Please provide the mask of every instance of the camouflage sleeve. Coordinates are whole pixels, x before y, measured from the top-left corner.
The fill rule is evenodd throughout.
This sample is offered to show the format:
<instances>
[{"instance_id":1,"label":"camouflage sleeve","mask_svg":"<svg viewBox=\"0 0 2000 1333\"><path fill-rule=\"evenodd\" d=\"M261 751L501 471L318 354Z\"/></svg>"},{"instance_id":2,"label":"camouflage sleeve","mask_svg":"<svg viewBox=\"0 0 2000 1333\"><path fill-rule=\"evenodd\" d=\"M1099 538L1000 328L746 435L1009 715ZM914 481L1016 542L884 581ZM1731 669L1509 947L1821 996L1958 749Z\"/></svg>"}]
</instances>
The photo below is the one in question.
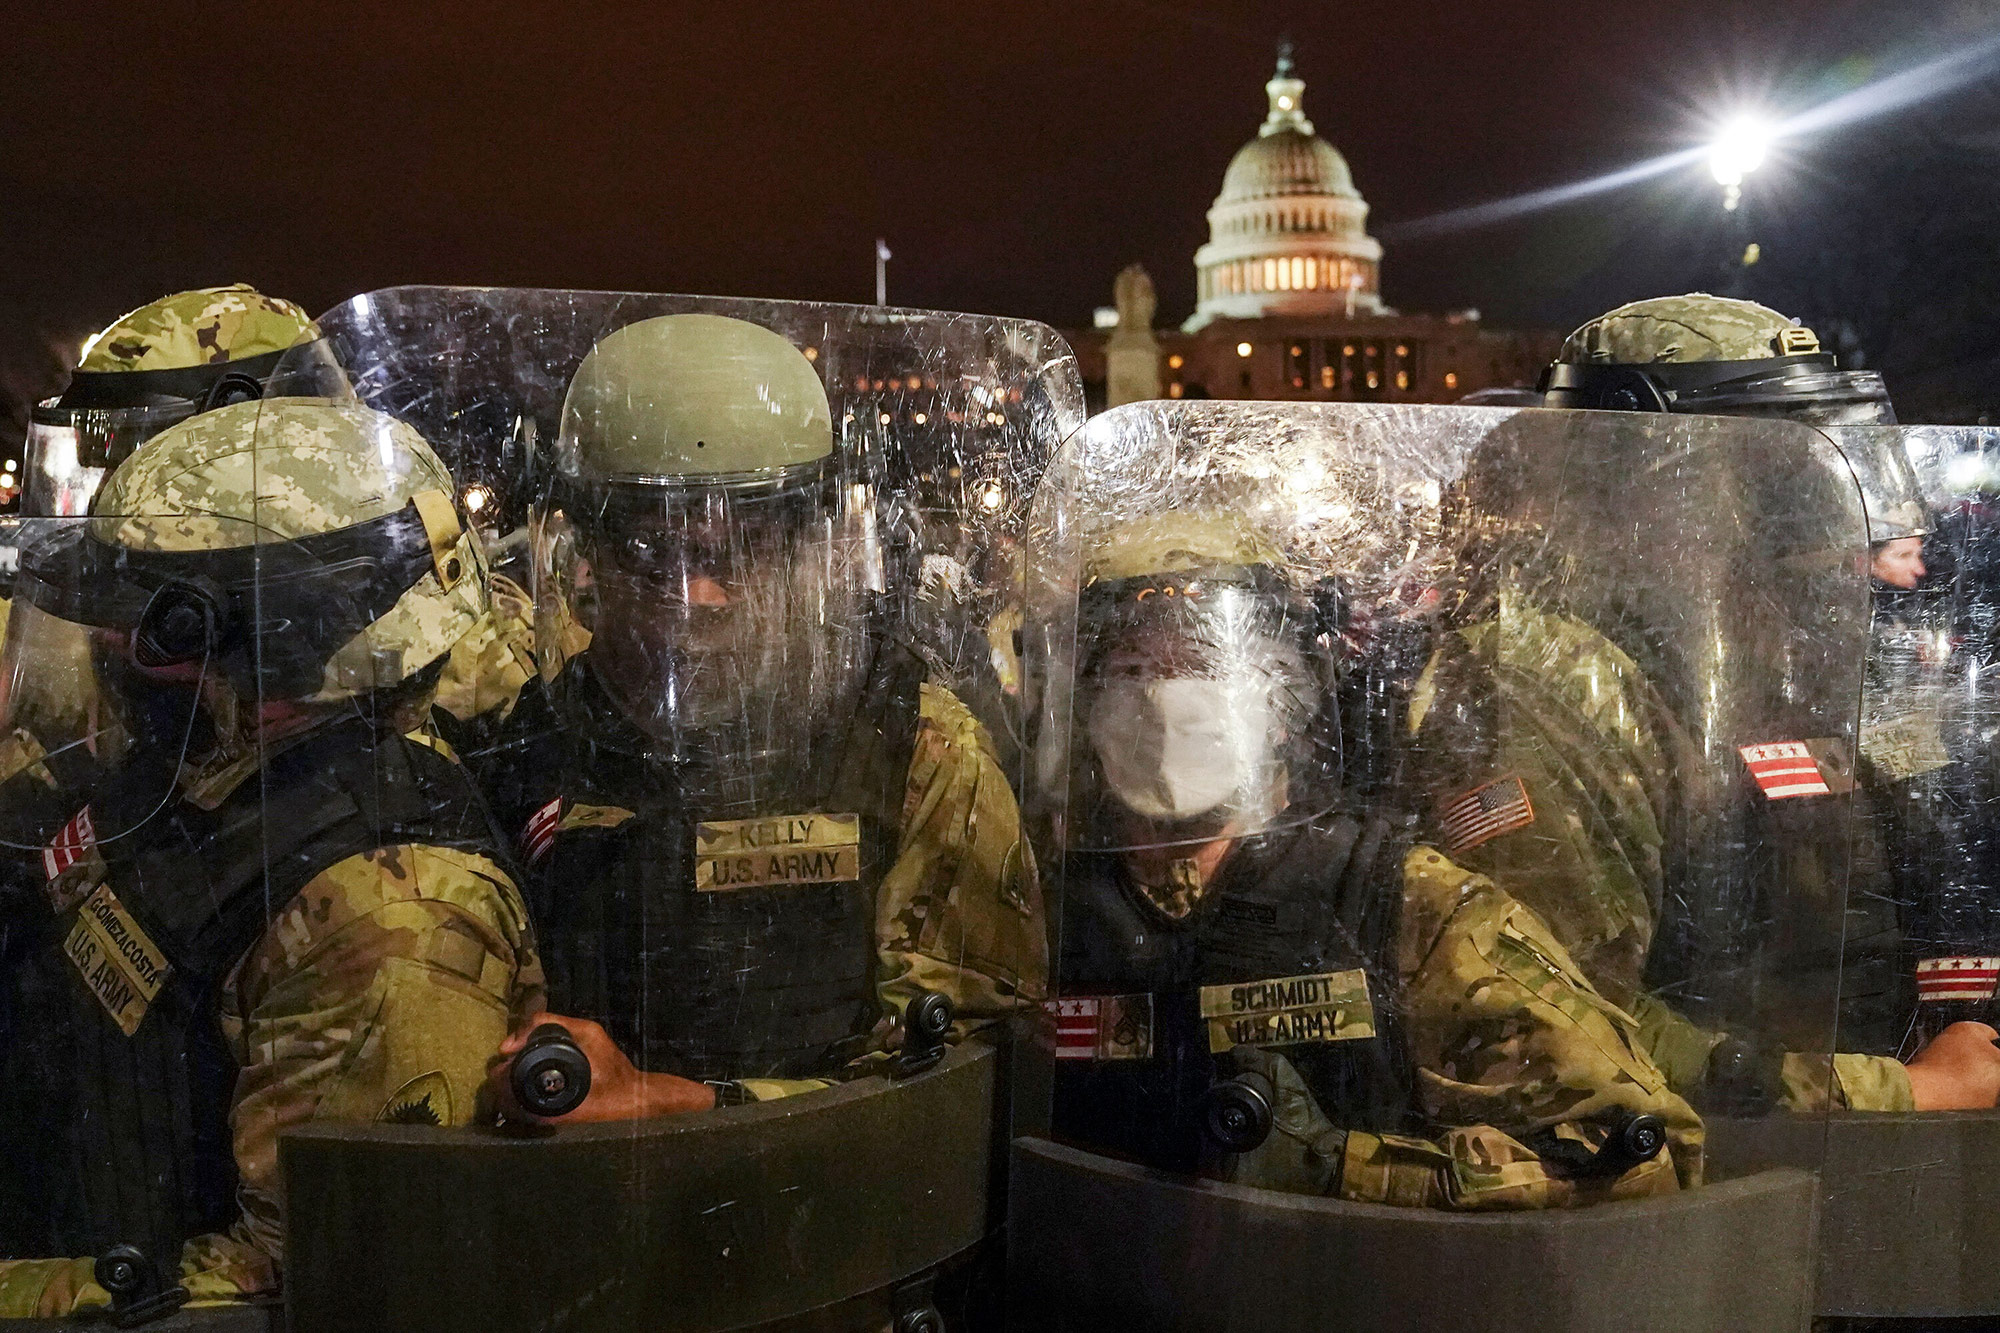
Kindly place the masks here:
<instances>
[{"instance_id":1,"label":"camouflage sleeve","mask_svg":"<svg viewBox=\"0 0 2000 1333\"><path fill-rule=\"evenodd\" d=\"M1702 1179L1703 1131L1699 1118L1645 1051L1637 1020L1601 996L1541 919L1486 878L1464 870L1430 847L1417 846L1406 857L1404 911L1398 947L1406 1023L1421 1109L1432 1122L1449 1127L1476 1164L1513 1167L1512 1149L1473 1142L1486 1132L1523 1137L1547 1132L1589 1139L1609 1114L1620 1110L1660 1115L1668 1127L1670 1160L1681 1184L1691 1186Z\"/></svg>"},{"instance_id":2,"label":"camouflage sleeve","mask_svg":"<svg viewBox=\"0 0 2000 1333\"><path fill-rule=\"evenodd\" d=\"M877 909L879 988L885 1006L898 1014L917 987L949 994L962 1020L987 1019L1039 1003L1046 991L1048 945L1040 885L1015 800L983 727L949 690L923 685L920 721L909 771L898 856L882 884Z\"/></svg>"},{"instance_id":3,"label":"camouflage sleeve","mask_svg":"<svg viewBox=\"0 0 2000 1333\"><path fill-rule=\"evenodd\" d=\"M1889 1057L1844 1053L1832 1054L1784 1051L1779 1072L1780 1103L1789 1110L1806 1113L1844 1109L1858 1111L1907 1111L1915 1109L1907 1072L1899 1061ZM1700 1027L1652 995L1641 995L1635 1006L1643 1046L1666 1075L1670 1086L1684 1094L1705 1080L1709 1056L1728 1034Z\"/></svg>"},{"instance_id":4,"label":"camouflage sleeve","mask_svg":"<svg viewBox=\"0 0 2000 1333\"><path fill-rule=\"evenodd\" d=\"M490 576L491 608L452 648L437 686L436 704L461 723L490 716L494 723L504 721L513 709L526 683L535 676L532 599L519 585L501 574Z\"/></svg>"},{"instance_id":5,"label":"camouflage sleeve","mask_svg":"<svg viewBox=\"0 0 2000 1333\"><path fill-rule=\"evenodd\" d=\"M223 1026L241 1066L231 1116L243 1212L230 1233L195 1237L181 1255L181 1279L195 1303L223 1302L275 1289L283 1242L276 1141L284 1129L317 1119L386 1120L457 1125L473 1119L488 1060L515 1023L543 1007L541 968L520 896L504 872L483 857L449 849L405 845L346 859L314 878L282 911L238 966L223 995ZM90 1278L90 1258L0 1263L0 1318L64 1315L107 1305L108 1297Z\"/></svg>"},{"instance_id":6,"label":"camouflage sleeve","mask_svg":"<svg viewBox=\"0 0 2000 1333\"><path fill-rule=\"evenodd\" d=\"M1679 1188L1670 1159L1664 1155L1609 1181L1577 1181L1553 1175L1534 1151L1504 1132L1487 1125L1447 1128L1433 1141L1418 1137L1343 1130L1333 1125L1292 1063L1277 1052L1240 1047L1232 1056L1239 1068L1254 1068L1270 1079L1276 1095L1272 1133L1258 1149L1234 1158L1227 1176L1230 1182L1310 1195L1334 1195L1356 1201L1468 1211L1528 1210L1564 1207L1671 1192ZM1595 1138L1583 1127L1564 1123L1554 1133L1595 1146Z\"/></svg>"},{"instance_id":7,"label":"camouflage sleeve","mask_svg":"<svg viewBox=\"0 0 2000 1333\"><path fill-rule=\"evenodd\" d=\"M282 911L239 966L224 996L224 1026L241 1063L231 1116L243 1212L230 1237L209 1239L218 1263L244 1264L243 1246L282 1261L278 1138L286 1128L319 1119L461 1125L472 1121L489 1060L514 1024L543 1007L542 975L524 905L508 875L480 855L438 847L401 845L350 858L317 875Z\"/></svg>"}]
</instances>

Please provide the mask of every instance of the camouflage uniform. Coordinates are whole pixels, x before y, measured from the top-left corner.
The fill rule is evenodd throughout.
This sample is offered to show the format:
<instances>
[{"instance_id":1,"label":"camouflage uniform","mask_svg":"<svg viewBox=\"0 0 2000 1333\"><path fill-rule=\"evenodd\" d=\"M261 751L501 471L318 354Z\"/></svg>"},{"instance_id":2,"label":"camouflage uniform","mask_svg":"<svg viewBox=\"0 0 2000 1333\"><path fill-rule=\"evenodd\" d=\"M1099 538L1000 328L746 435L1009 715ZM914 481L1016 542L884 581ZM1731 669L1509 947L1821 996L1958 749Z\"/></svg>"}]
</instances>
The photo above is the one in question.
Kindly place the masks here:
<instances>
[{"instance_id":1,"label":"camouflage uniform","mask_svg":"<svg viewBox=\"0 0 2000 1333\"><path fill-rule=\"evenodd\" d=\"M1541 917L1606 998L1632 1016L1637 1037L1685 1090L1698 1067L1689 1054L1697 1046L1712 1050L1724 1037L1690 1025L1644 991L1640 976L1652 944L1663 894L1661 853L1673 775L1695 773L1700 765L1670 750L1679 733L1632 658L1581 622L1503 596L1496 615L1457 632L1467 651L1485 663L1509 713L1503 749L1488 760L1492 773L1519 776L1533 811L1530 821L1470 847L1450 851L1465 867L1488 875ZM1895 1060L1852 1055L1836 1062L1836 1082L1825 1094L1853 1109L1894 1109L1908 1098L1908 1080ZM1427 696L1473 683L1453 676L1450 647L1435 658L1411 711L1420 747L1442 754L1447 769L1463 761L1452 730L1423 731L1450 709ZM1803 1097L1809 1078L1795 1056L1787 1075L1787 1093Z\"/></svg>"},{"instance_id":2,"label":"camouflage uniform","mask_svg":"<svg viewBox=\"0 0 2000 1333\"><path fill-rule=\"evenodd\" d=\"M218 742L180 768L171 801L98 856L93 848L78 864L161 941L168 981L185 963L169 904L133 867L146 865L161 831L262 826L272 849L250 860L253 884L266 872L285 899L268 909L219 878L206 886L218 918L244 917L247 947L216 960L213 1006L189 1031L214 1022L235 1075L222 1131L236 1188L235 1219L207 1217L215 1232L183 1236L180 1276L198 1302L271 1291L284 1255L276 1140L285 1128L325 1119L461 1125L476 1119L488 1062L510 1028L541 1007L541 968L522 900L449 748L419 725L430 696L421 674L485 613L483 561L451 508L452 480L414 431L360 407L281 399L218 409L172 430L112 475L92 536L136 566L152 551L231 553L253 515L269 561L314 535L388 531L368 524L397 521L410 584L386 613L326 632L353 635L293 662L288 709L263 722L240 673L253 668L224 654L206 675ZM16 1259L0 1264L0 1316L59 1315L107 1303L83 1259ZM460 832L432 840L384 839L367 817L333 817L337 838L292 830L315 819L316 779L349 772L365 803L385 781L404 791L402 828L446 827L451 821L423 814L448 800ZM105 1023L95 995L46 1024L110 1059L160 1037L166 1006L144 1006L124 1033ZM367 699L394 698L380 721L367 721Z\"/></svg>"}]
</instances>

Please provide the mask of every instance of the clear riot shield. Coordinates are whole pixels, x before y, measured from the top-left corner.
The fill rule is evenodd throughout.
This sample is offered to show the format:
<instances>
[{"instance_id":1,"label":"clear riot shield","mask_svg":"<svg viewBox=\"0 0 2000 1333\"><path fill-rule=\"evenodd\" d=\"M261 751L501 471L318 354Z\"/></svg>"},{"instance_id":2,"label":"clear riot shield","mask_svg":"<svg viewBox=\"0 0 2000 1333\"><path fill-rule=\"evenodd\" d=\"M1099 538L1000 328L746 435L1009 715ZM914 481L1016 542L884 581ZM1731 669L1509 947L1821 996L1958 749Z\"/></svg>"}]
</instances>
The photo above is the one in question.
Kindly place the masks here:
<instances>
[{"instance_id":1,"label":"clear riot shield","mask_svg":"<svg viewBox=\"0 0 2000 1333\"><path fill-rule=\"evenodd\" d=\"M1042 703L1028 804L1060 919L1050 1136L1017 1140L1010 1192L1010 1318L1022 1327L1264 1328L1303 1317L1360 1329L1805 1329L1813 1191L1808 1152L1850 1061L1832 1061L1866 596L1864 515L1855 485L1824 438L1792 423L1489 409L1204 403L1132 405L1093 419L1045 479L1032 523L1029 640Z\"/></svg>"},{"instance_id":2,"label":"clear riot shield","mask_svg":"<svg viewBox=\"0 0 2000 1333\"><path fill-rule=\"evenodd\" d=\"M363 1125L315 1126L286 1140L288 1296L296 1329L529 1327L582 1315L596 1327L742 1328L819 1311L831 1328L923 1319L984 1283L980 1246L998 1225L996 1136L1004 1130L1006 1029L1045 994L1048 925L1011 785L1023 748L1020 534L1035 480L1081 414L1081 387L1068 349L1050 329L1020 321L873 308L638 294L410 288L367 294L328 314L297 368L322 381L327 357L358 399L422 431L454 466L460 509L493 550L515 550L533 596L531 671L504 707L442 729L479 778L515 856L554 1015L498 1079L506 1126L423 1132ZM562 1105L561 1084L596 1099Z\"/></svg>"},{"instance_id":3,"label":"clear riot shield","mask_svg":"<svg viewBox=\"0 0 2000 1333\"><path fill-rule=\"evenodd\" d=\"M425 745L405 739L428 700L430 666L474 623L484 592L478 551L454 515L450 475L413 430L358 405L297 400L220 407L164 430L108 474L87 518L28 519L0 674L6 733L0 744L0 863L5 865L0 978L0 1313L65 1315L110 1306L120 1323L163 1317L192 1296L249 1305L276 1298L272 1261L284 1242L275 1146L278 1127L330 1112L368 1117L414 1099L442 1118L470 1113L506 1013L461 975L524 928L475 790ZM455 948L459 980L438 986L435 963Z\"/></svg>"},{"instance_id":4,"label":"clear riot shield","mask_svg":"<svg viewBox=\"0 0 2000 1333\"><path fill-rule=\"evenodd\" d=\"M1995 695L1995 523L1991 506L2000 455L2000 432L1976 427L1824 427L1853 468L1870 507L1874 609L1862 717L1855 859L1840 1043L1843 1050L1901 1056L1915 1067L1936 1067L1968 1031L1976 1049L1985 1033L1953 1024L1994 1022L1995 981L2000 978L2000 922L1992 894L2000 857L1994 831L2000 805L1993 755L2000 705ZM1871 1106L1902 1113L1837 1116L1830 1125L1820 1248L1819 1309L1830 1318L1990 1317L2000 1313L2000 1287L1984 1258L2000 1240L2000 1197L1990 1183L2000 1165L2000 1128L1987 1093L1946 1084ZM1912 1112L1912 1105L1958 1108Z\"/></svg>"}]
</instances>

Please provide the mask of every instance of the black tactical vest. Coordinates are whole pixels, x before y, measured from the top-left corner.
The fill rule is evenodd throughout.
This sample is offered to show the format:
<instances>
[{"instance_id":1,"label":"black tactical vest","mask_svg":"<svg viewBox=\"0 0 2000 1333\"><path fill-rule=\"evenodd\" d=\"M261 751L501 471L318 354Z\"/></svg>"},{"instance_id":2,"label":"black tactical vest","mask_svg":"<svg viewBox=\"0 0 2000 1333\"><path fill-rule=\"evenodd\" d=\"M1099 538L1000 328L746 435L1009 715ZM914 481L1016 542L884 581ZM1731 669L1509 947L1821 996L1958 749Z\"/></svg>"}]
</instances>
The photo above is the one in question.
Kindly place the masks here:
<instances>
[{"instance_id":1,"label":"black tactical vest","mask_svg":"<svg viewBox=\"0 0 2000 1333\"><path fill-rule=\"evenodd\" d=\"M0 992L0 1257L90 1256L122 1242L140 1245L170 1272L187 1237L228 1227L234 1216L236 1176L228 1118L238 1068L219 1027L218 994L231 970L293 896L318 874L350 856L401 843L451 847L497 858L500 844L478 794L460 766L435 751L353 717L328 726L279 753L212 811L176 800L147 821L156 793L141 799L128 819L110 816L121 794L107 790L93 800L102 827L138 827L135 833L101 843L91 885L59 914L48 889L12 893ZM37 856L27 874L44 881L48 866Z\"/></svg>"},{"instance_id":2,"label":"black tactical vest","mask_svg":"<svg viewBox=\"0 0 2000 1333\"><path fill-rule=\"evenodd\" d=\"M1400 863L1408 834L1387 818L1328 814L1304 825L1246 839L1232 852L1192 913L1176 922L1136 900L1117 853L1074 853L1064 918L1054 1127L1060 1137L1172 1171L1193 1172L1213 1165L1218 1153L1201 1139L1198 1107L1212 1083L1233 1073L1227 1051L1211 1054L1210 1028L1201 1011L1201 988L1360 971L1365 974L1377 1035L1372 1039L1264 1041L1292 1061L1335 1126L1382 1131L1402 1128L1409 1102L1409 1078L1397 1023L1393 952L1400 901ZM1062 1006L1115 995L1120 1014L1109 1016L1095 1055L1076 1050ZM1150 1008L1150 1038L1142 1031Z\"/></svg>"},{"instance_id":3,"label":"black tactical vest","mask_svg":"<svg viewBox=\"0 0 2000 1333\"><path fill-rule=\"evenodd\" d=\"M881 1010L874 989L876 891L899 851L901 812L918 715L921 663L891 644L883 649L858 706L844 719L799 719L803 734L818 726L830 741L809 749L829 758L788 796L722 816L676 794L686 789L674 765L654 757L588 675L588 654L572 665L567 689L591 692L601 707L560 710L592 719L590 729L567 732L566 790L527 815L524 848L533 863L530 903L539 927L553 1010L597 1019L642 1068L694 1078L799 1077L831 1072L863 1052ZM579 806L632 812L615 826L582 824Z\"/></svg>"}]
</instances>

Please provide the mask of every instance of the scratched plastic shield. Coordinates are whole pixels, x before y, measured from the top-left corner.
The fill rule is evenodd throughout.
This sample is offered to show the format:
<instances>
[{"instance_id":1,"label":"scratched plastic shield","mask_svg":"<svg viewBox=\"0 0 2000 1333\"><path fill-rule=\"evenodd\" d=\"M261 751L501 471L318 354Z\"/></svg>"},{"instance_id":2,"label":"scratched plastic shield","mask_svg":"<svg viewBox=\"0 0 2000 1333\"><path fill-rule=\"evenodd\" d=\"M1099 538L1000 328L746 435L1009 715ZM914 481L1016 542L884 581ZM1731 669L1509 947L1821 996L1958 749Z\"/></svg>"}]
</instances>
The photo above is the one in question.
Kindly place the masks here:
<instances>
[{"instance_id":1,"label":"scratched plastic shield","mask_svg":"<svg viewBox=\"0 0 2000 1333\"><path fill-rule=\"evenodd\" d=\"M1816 1126L1830 1103L1867 598L1865 509L1849 468L1824 436L1790 423L1472 408L1181 403L1130 405L1091 420L1046 478L1030 529L1029 670L1042 704L1027 804L1058 905L1058 984L1044 1041L1053 1075L1047 1141L1016 1150L1017 1208L1083 1199L1061 1215L1015 1213L1015 1236L1053 1234L1011 1258L1021 1299L1050 1319L1161 1317L1182 1298L1225 1321L1307 1298L1313 1279L1258 1267L1254 1226L1236 1251L1205 1202L1324 1228L1327 1246L1350 1247L1369 1216L1330 1203L1409 1206L1417 1218L1487 1210L1654 1207L1683 1241L1696 1236L1695 1192L1732 1178L1775 1180L1796 1202L1790 1271L1802 1273ZM1128 1209L1164 1221L1141 1228L1176 1276L1152 1294L1112 1279L1094 1237ZM1395 1311L1469 1317L1480 1294L1368 1289L1357 1327L1404 1327Z\"/></svg>"}]
</instances>

